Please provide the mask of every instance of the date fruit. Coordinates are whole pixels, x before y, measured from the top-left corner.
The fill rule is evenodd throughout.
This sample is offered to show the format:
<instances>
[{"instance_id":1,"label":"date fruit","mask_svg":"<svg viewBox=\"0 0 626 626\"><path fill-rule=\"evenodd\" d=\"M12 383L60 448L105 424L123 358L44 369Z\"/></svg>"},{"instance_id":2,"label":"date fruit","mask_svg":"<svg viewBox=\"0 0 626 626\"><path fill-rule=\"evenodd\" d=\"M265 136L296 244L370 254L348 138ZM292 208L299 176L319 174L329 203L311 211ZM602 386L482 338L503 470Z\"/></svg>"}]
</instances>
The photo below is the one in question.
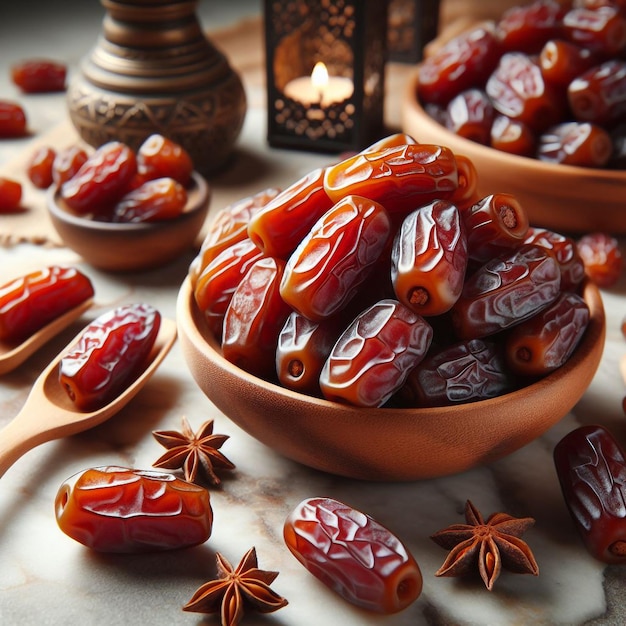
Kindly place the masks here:
<instances>
[{"instance_id":1,"label":"date fruit","mask_svg":"<svg viewBox=\"0 0 626 626\"><path fill-rule=\"evenodd\" d=\"M404 383L411 370L426 356L432 341L433 329L423 318L396 300L386 299L375 304L358 315L338 339L323 367L320 377L320 387L325 398L332 401L364 407L381 407Z\"/></svg>"},{"instance_id":2,"label":"date fruit","mask_svg":"<svg viewBox=\"0 0 626 626\"><path fill-rule=\"evenodd\" d=\"M19 87L24 93L43 93L63 91L65 88L67 69L65 64L50 59L40 58L34 58L32 59L24 59L14 64L11 68L11 76L13 83Z\"/></svg>"},{"instance_id":3,"label":"date fruit","mask_svg":"<svg viewBox=\"0 0 626 626\"><path fill-rule=\"evenodd\" d=\"M564 499L574 524L586 548L593 557L602 562L619 564L626 562L626 489L623 478L626 473L626 457L623 449L606 427L598 425L580 426L566 435L556 445L553 452L555 466Z\"/></svg>"},{"instance_id":4,"label":"date fruit","mask_svg":"<svg viewBox=\"0 0 626 626\"><path fill-rule=\"evenodd\" d=\"M59 382L78 409L82 411L90 411L105 405L135 379L142 370L156 340L160 326L161 315L155 308L146 304L130 304L121 306L99 316L84 329L76 341L68 350L61 360L59 370Z\"/></svg>"},{"instance_id":5,"label":"date fruit","mask_svg":"<svg viewBox=\"0 0 626 626\"><path fill-rule=\"evenodd\" d=\"M17 342L21 341L73 308L93 297L94 289L90 279L80 271L72 267L50 266L17 278L0 287L0 341Z\"/></svg>"},{"instance_id":6,"label":"date fruit","mask_svg":"<svg viewBox=\"0 0 626 626\"><path fill-rule=\"evenodd\" d=\"M393 533L370 516L334 499L321 497L306 499L296 506L285 521L283 534L285 543L296 559L313 575L348 602L367 610L382 614L393 614L406 608L418 598L422 589L422 577L420 569L413 555Z\"/></svg>"},{"instance_id":7,"label":"date fruit","mask_svg":"<svg viewBox=\"0 0 626 626\"><path fill-rule=\"evenodd\" d=\"M336 204L317 221L287 261L280 287L280 294L285 302L307 318L316 321L329 318L345 307L372 270L384 250L391 235L391 223L386 211L380 203L359 196L349 195Z\"/></svg>"},{"instance_id":8,"label":"date fruit","mask_svg":"<svg viewBox=\"0 0 626 626\"><path fill-rule=\"evenodd\" d=\"M20 182L14 179L0 176L0 213L10 213L19 210L20 204L22 197L22 186Z\"/></svg>"},{"instance_id":9,"label":"date fruit","mask_svg":"<svg viewBox=\"0 0 626 626\"><path fill-rule=\"evenodd\" d=\"M211 536L213 519L209 492L204 488L165 473L112 466L89 468L72 476L60 486L55 499L55 514L59 528L72 539L96 551L108 553L143 553L185 548L195 546L205 542Z\"/></svg>"},{"instance_id":10,"label":"date fruit","mask_svg":"<svg viewBox=\"0 0 626 626\"><path fill-rule=\"evenodd\" d=\"M17 103L5 100L0 100L0 138L13 138L25 136L27 131L27 120L25 112L22 106Z\"/></svg>"}]
</instances>

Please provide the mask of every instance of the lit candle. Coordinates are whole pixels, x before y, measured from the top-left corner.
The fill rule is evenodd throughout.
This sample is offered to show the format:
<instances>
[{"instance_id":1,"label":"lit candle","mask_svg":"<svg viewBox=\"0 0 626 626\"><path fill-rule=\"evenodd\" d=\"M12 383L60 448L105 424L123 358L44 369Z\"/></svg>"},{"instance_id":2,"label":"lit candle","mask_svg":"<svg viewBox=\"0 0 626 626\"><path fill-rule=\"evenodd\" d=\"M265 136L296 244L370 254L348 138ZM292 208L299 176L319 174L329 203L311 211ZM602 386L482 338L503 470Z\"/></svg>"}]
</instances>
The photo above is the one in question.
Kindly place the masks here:
<instances>
[{"instance_id":1,"label":"lit candle","mask_svg":"<svg viewBox=\"0 0 626 626\"><path fill-rule=\"evenodd\" d=\"M311 76L299 77L287 83L284 89L285 95L294 100L306 105L319 104L322 108L345 100L351 97L354 87L350 79L342 77L329 77L325 63L317 62L313 70Z\"/></svg>"}]
</instances>

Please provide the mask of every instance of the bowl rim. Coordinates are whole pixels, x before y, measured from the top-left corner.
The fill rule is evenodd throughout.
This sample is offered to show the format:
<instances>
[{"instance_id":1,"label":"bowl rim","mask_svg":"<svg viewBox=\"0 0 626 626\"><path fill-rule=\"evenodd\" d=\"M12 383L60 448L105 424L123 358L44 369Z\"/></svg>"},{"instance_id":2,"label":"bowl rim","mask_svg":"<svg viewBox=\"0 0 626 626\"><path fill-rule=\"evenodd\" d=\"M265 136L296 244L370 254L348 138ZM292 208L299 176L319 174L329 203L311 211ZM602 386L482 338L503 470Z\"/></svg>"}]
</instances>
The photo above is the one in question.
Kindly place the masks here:
<instances>
[{"instance_id":1,"label":"bowl rim","mask_svg":"<svg viewBox=\"0 0 626 626\"><path fill-rule=\"evenodd\" d=\"M420 116L421 124L429 128L434 132L441 133L443 138L449 138L449 141L441 141L445 145L456 144L455 153L473 152L483 159L497 159L501 164L526 170L532 170L542 172L548 177L566 178L570 180L574 177L584 177L588 180L595 180L599 183L619 184L626 185L626 170L595 168L546 162L536 158L513 154L484 145L461 136L451 131L434 119L426 112L417 96L420 64L409 75L405 85L405 104L412 107L412 113ZM406 126L407 111L402 110L403 126ZM575 188L571 193L575 195Z\"/></svg>"},{"instance_id":2,"label":"bowl rim","mask_svg":"<svg viewBox=\"0 0 626 626\"><path fill-rule=\"evenodd\" d=\"M465 406L471 405L474 411L482 407L491 407L517 400L522 401L530 394L544 391L566 378L574 376L576 368L595 350L599 350L599 355L603 353L606 334L606 320L602 296L597 286L587 279L583 283L581 293L589 307L590 314L588 326L578 346L565 364L535 382L505 394L491 398L474 402L455 405L430 407L360 407L342 404L313 396L309 396L255 376L241 369L227 360L221 353L216 339L207 328L208 337L203 335L198 325L201 314L194 300L190 277L186 276L180 288L177 305L177 319L180 326L184 317L192 322L185 330L190 340L203 356L212 360L223 370L251 385L261 386L283 398L300 403L322 407L339 409L343 413L353 413L357 415L365 411L370 415L393 415L398 418L440 419L450 413L456 413ZM589 381L595 374L595 367Z\"/></svg>"},{"instance_id":3,"label":"bowl rim","mask_svg":"<svg viewBox=\"0 0 626 626\"><path fill-rule=\"evenodd\" d=\"M110 222L95 220L72 212L60 197L60 188L54 184L47 189L47 205L50 212L55 219L75 227L103 233L123 233L144 232L166 227L170 227L174 224L187 220L201 211L208 210L210 197L210 186L206 179L197 171L193 171L191 176L192 184L187 189L188 197L186 205L181 214L173 219L139 222Z\"/></svg>"}]
</instances>

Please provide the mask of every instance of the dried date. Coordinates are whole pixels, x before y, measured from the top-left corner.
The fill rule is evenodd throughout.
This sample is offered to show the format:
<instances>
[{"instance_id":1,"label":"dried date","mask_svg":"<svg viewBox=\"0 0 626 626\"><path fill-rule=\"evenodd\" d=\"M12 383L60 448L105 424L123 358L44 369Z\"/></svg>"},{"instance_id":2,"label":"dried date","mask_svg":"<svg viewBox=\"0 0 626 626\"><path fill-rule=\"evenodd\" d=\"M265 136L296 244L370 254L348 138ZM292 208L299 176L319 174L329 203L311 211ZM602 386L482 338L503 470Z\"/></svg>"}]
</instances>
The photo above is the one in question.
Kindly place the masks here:
<instances>
[{"instance_id":1,"label":"dried date","mask_svg":"<svg viewBox=\"0 0 626 626\"><path fill-rule=\"evenodd\" d=\"M593 557L605 563L626 563L626 520L624 475L626 475L626 458L622 447L605 427L598 425L581 426L568 433L556 445L553 453L555 466L564 499L574 524L586 548Z\"/></svg>"},{"instance_id":2,"label":"dried date","mask_svg":"<svg viewBox=\"0 0 626 626\"><path fill-rule=\"evenodd\" d=\"M422 576L418 565L411 553L394 534L371 517L341 502L328 498L308 498L295 507L285 521L283 534L285 543L297 560L313 575L347 601L367 610L383 614L391 614L403 610L418 598L422 589Z\"/></svg>"},{"instance_id":3,"label":"dried date","mask_svg":"<svg viewBox=\"0 0 626 626\"><path fill-rule=\"evenodd\" d=\"M509 369L515 373L524 376L543 376L562 366L570 357L578 345L587 327L589 320L589 309L583 298L573 293L562 293L554 303L531 318L516 326L506 338L505 352Z\"/></svg>"},{"instance_id":4,"label":"dried date","mask_svg":"<svg viewBox=\"0 0 626 626\"><path fill-rule=\"evenodd\" d=\"M457 207L448 201L435 201L416 210L405 218L395 238L392 250L391 278L397 298L409 308L423 316L439 315L448 311L460 296L463 286L468 259L467 243L462 220Z\"/></svg>"},{"instance_id":5,"label":"dried date","mask_svg":"<svg viewBox=\"0 0 626 626\"><path fill-rule=\"evenodd\" d=\"M425 407L446 406L483 400L501 395L513 389L512 379L501 350L492 340L472 339L453 344L432 352L409 374L406 382L393 399L402 406L411 407Z\"/></svg>"},{"instance_id":6,"label":"dried date","mask_svg":"<svg viewBox=\"0 0 626 626\"><path fill-rule=\"evenodd\" d=\"M300 243L287 262L280 288L281 295L286 303L306 317L315 321L329 318L345 307L369 274L380 257L391 235L391 223L386 211L378 202L354 195L350 195L342 199L320 218Z\"/></svg>"},{"instance_id":7,"label":"dried date","mask_svg":"<svg viewBox=\"0 0 626 626\"><path fill-rule=\"evenodd\" d=\"M596 168L605 167L611 159L613 146L610 134L602 127L594 123L570 121L555 125L544 132L539 137L536 155L539 160L546 162Z\"/></svg>"},{"instance_id":8,"label":"dried date","mask_svg":"<svg viewBox=\"0 0 626 626\"><path fill-rule=\"evenodd\" d=\"M158 335L161 318L159 311L147 304L131 304L118 307L99 316L84 329L76 341L68 350L61 360L59 368L59 382L75 405L82 411L91 411L106 404L135 379L143 369Z\"/></svg>"},{"instance_id":9,"label":"dried date","mask_svg":"<svg viewBox=\"0 0 626 626\"><path fill-rule=\"evenodd\" d=\"M488 261L466 280L461 296L451 310L451 320L458 337L462 339L485 337L515 325L537 313L556 299L560 291L560 269L558 263L550 251L535 245L523 244L519 248Z\"/></svg>"},{"instance_id":10,"label":"dried date","mask_svg":"<svg viewBox=\"0 0 626 626\"><path fill-rule=\"evenodd\" d=\"M403 385L409 373L425 356L432 342L433 330L428 322L396 300L388 299L374 304L359 315L340 336L325 363L320 376L320 386L325 399L363 407L380 407Z\"/></svg>"},{"instance_id":11,"label":"dried date","mask_svg":"<svg viewBox=\"0 0 626 626\"><path fill-rule=\"evenodd\" d=\"M19 210L23 192L22 185L20 182L11 178L0 176L0 214L15 212Z\"/></svg>"},{"instance_id":12,"label":"dried date","mask_svg":"<svg viewBox=\"0 0 626 626\"><path fill-rule=\"evenodd\" d=\"M11 68L11 76L13 83L19 87L24 93L43 93L63 91L65 87L67 68L65 64L49 59L42 58L38 59L25 59L14 64Z\"/></svg>"},{"instance_id":13,"label":"dried date","mask_svg":"<svg viewBox=\"0 0 626 626\"><path fill-rule=\"evenodd\" d=\"M27 134L27 118L24 109L20 104L13 102L4 100L0 100L0 138L11 138L22 137Z\"/></svg>"},{"instance_id":14,"label":"dried date","mask_svg":"<svg viewBox=\"0 0 626 626\"><path fill-rule=\"evenodd\" d=\"M213 519L209 492L203 488L175 477L171 474L112 466L87 469L71 477L60 486L55 499L55 514L59 528L69 537L96 551L110 553L141 553L186 548L203 543L211 536Z\"/></svg>"}]
</instances>

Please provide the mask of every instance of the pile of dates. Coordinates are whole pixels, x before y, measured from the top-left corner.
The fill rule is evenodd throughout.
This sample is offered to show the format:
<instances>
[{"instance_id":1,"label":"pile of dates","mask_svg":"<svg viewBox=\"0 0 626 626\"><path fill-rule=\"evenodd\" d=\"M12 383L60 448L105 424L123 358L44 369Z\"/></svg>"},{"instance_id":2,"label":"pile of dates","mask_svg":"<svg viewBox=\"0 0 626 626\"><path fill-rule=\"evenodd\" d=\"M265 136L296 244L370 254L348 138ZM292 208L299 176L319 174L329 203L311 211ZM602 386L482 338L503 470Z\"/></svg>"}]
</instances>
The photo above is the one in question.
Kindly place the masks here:
<instances>
[{"instance_id":1,"label":"pile of dates","mask_svg":"<svg viewBox=\"0 0 626 626\"><path fill-rule=\"evenodd\" d=\"M501 192L480 198L476 193L477 173L471 162L444 146L419 143L399 132L338 163L311 172L284 190L269 188L222 209L210 225L201 249L189 268L189 278L195 302L206 323L206 331L220 342L223 356L243 370L296 391L342 403L367 407L395 406L404 407L439 406L491 398L521 387L561 366L574 351L588 324L589 310L580 293L586 269L572 238L530 226L524 209L512 195Z\"/></svg>"},{"instance_id":2,"label":"pile of dates","mask_svg":"<svg viewBox=\"0 0 626 626\"><path fill-rule=\"evenodd\" d=\"M190 155L180 144L162 135L155 133L146 138L136 151L122 141L108 141L89 154L81 145L73 145L59 151L47 145L36 149L30 158L27 168L28 177L37 188L44 189L54 185L65 205L72 213L100 221L131 223L169 220L180 216L186 206L194 168Z\"/></svg>"},{"instance_id":3,"label":"pile of dates","mask_svg":"<svg viewBox=\"0 0 626 626\"><path fill-rule=\"evenodd\" d=\"M626 3L621 0L537 0L505 11L499 20L483 23L453 38L427 58L420 68L416 92L427 113L458 135L509 153L533 157L548 162L600 168L624 168L626 160Z\"/></svg>"}]
</instances>

